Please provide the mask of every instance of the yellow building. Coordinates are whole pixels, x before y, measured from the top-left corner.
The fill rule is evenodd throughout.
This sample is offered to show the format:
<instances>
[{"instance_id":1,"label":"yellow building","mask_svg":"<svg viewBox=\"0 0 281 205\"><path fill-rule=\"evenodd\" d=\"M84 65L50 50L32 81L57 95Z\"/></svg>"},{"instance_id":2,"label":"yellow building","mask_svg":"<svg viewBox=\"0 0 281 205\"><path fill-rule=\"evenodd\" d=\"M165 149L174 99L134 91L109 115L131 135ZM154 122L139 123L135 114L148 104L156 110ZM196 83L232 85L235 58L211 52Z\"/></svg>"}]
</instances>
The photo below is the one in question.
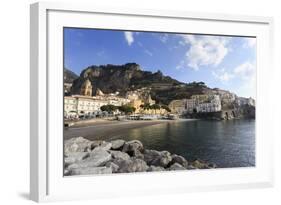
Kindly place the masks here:
<instances>
[{"instance_id":1,"label":"yellow building","mask_svg":"<svg viewBox=\"0 0 281 205\"><path fill-rule=\"evenodd\" d=\"M135 108L135 110L136 108L135 113L139 113L141 108L141 104L142 106L144 104L142 100L133 100L128 104L131 106Z\"/></svg>"},{"instance_id":2,"label":"yellow building","mask_svg":"<svg viewBox=\"0 0 281 205\"><path fill-rule=\"evenodd\" d=\"M93 88L90 80L88 78L82 85L81 87L80 94L86 96L92 96L92 88Z\"/></svg>"}]
</instances>

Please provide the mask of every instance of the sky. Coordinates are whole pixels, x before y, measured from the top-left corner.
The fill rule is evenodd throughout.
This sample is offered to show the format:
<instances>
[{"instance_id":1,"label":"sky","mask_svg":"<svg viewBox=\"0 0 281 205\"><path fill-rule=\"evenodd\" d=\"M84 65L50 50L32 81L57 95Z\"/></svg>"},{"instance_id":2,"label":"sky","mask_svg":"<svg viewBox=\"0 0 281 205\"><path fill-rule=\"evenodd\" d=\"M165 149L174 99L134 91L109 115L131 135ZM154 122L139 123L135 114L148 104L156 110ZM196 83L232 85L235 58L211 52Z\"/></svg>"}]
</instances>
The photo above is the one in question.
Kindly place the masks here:
<instances>
[{"instance_id":1,"label":"sky","mask_svg":"<svg viewBox=\"0 0 281 205\"><path fill-rule=\"evenodd\" d=\"M208 87L225 89L235 93L239 96L256 98L256 38L252 37L223 36L213 35L165 33L153 32L139 32L74 28L64 28L64 66L79 75L82 70L92 65L100 65L113 64L120 65L134 62L140 65L143 70L155 72L159 70L164 74L185 83L196 81L203 81Z\"/></svg>"}]
</instances>

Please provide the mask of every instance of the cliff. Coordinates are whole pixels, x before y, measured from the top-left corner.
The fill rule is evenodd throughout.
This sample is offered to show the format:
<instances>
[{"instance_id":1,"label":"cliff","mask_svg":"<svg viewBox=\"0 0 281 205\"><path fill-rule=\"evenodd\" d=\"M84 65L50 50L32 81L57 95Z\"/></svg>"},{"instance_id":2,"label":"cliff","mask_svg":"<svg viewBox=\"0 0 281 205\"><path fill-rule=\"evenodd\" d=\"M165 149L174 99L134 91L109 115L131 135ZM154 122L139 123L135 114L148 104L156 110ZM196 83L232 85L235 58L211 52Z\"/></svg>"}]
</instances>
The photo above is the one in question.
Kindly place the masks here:
<instances>
[{"instance_id":1,"label":"cliff","mask_svg":"<svg viewBox=\"0 0 281 205\"><path fill-rule=\"evenodd\" d=\"M78 94L83 83L87 78L91 81L93 88L93 94L97 94L96 93L99 88L104 93L113 93L118 92L123 96L127 91L134 90L145 87L151 88L151 97L156 100L157 103L164 104L168 105L171 100L177 99L188 98L194 94L202 94L209 90L210 90L203 82L186 84L178 81L168 76L163 75L161 71L158 71L154 73L149 71L143 71L139 65L135 63L129 63L122 65L111 65L91 66L83 70L80 75L73 83L72 90L71 89L72 94Z\"/></svg>"}]
</instances>

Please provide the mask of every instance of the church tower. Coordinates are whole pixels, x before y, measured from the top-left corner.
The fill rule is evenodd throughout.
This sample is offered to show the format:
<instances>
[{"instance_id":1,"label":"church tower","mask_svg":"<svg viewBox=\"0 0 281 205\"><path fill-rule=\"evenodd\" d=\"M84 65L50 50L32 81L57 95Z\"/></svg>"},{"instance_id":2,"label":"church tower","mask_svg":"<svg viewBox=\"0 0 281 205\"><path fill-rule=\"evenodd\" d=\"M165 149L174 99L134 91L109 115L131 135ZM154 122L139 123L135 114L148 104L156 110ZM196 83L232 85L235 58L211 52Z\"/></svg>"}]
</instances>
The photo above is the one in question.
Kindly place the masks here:
<instances>
[{"instance_id":1,"label":"church tower","mask_svg":"<svg viewBox=\"0 0 281 205\"><path fill-rule=\"evenodd\" d=\"M81 87L80 94L86 96L92 96L92 85L90 80L88 78L82 85Z\"/></svg>"}]
</instances>

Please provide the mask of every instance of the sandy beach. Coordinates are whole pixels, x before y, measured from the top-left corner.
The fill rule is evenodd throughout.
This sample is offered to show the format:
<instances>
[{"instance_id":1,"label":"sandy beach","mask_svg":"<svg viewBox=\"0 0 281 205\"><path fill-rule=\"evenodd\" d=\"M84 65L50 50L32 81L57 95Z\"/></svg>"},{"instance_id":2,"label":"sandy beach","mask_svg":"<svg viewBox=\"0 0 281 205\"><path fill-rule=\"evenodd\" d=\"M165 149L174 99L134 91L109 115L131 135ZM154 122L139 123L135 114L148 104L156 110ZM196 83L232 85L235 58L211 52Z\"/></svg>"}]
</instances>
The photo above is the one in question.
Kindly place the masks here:
<instances>
[{"instance_id":1,"label":"sandy beach","mask_svg":"<svg viewBox=\"0 0 281 205\"><path fill-rule=\"evenodd\" d=\"M174 121L168 120L160 120L138 121L118 121L102 120L98 120L90 123L84 123L78 126L77 125L72 127L66 128L64 128L64 138L65 140L74 137L82 136L90 140L105 139L109 139L109 138L124 132L125 131L129 129L140 128L142 127L156 125L162 123L169 123Z\"/></svg>"}]
</instances>

